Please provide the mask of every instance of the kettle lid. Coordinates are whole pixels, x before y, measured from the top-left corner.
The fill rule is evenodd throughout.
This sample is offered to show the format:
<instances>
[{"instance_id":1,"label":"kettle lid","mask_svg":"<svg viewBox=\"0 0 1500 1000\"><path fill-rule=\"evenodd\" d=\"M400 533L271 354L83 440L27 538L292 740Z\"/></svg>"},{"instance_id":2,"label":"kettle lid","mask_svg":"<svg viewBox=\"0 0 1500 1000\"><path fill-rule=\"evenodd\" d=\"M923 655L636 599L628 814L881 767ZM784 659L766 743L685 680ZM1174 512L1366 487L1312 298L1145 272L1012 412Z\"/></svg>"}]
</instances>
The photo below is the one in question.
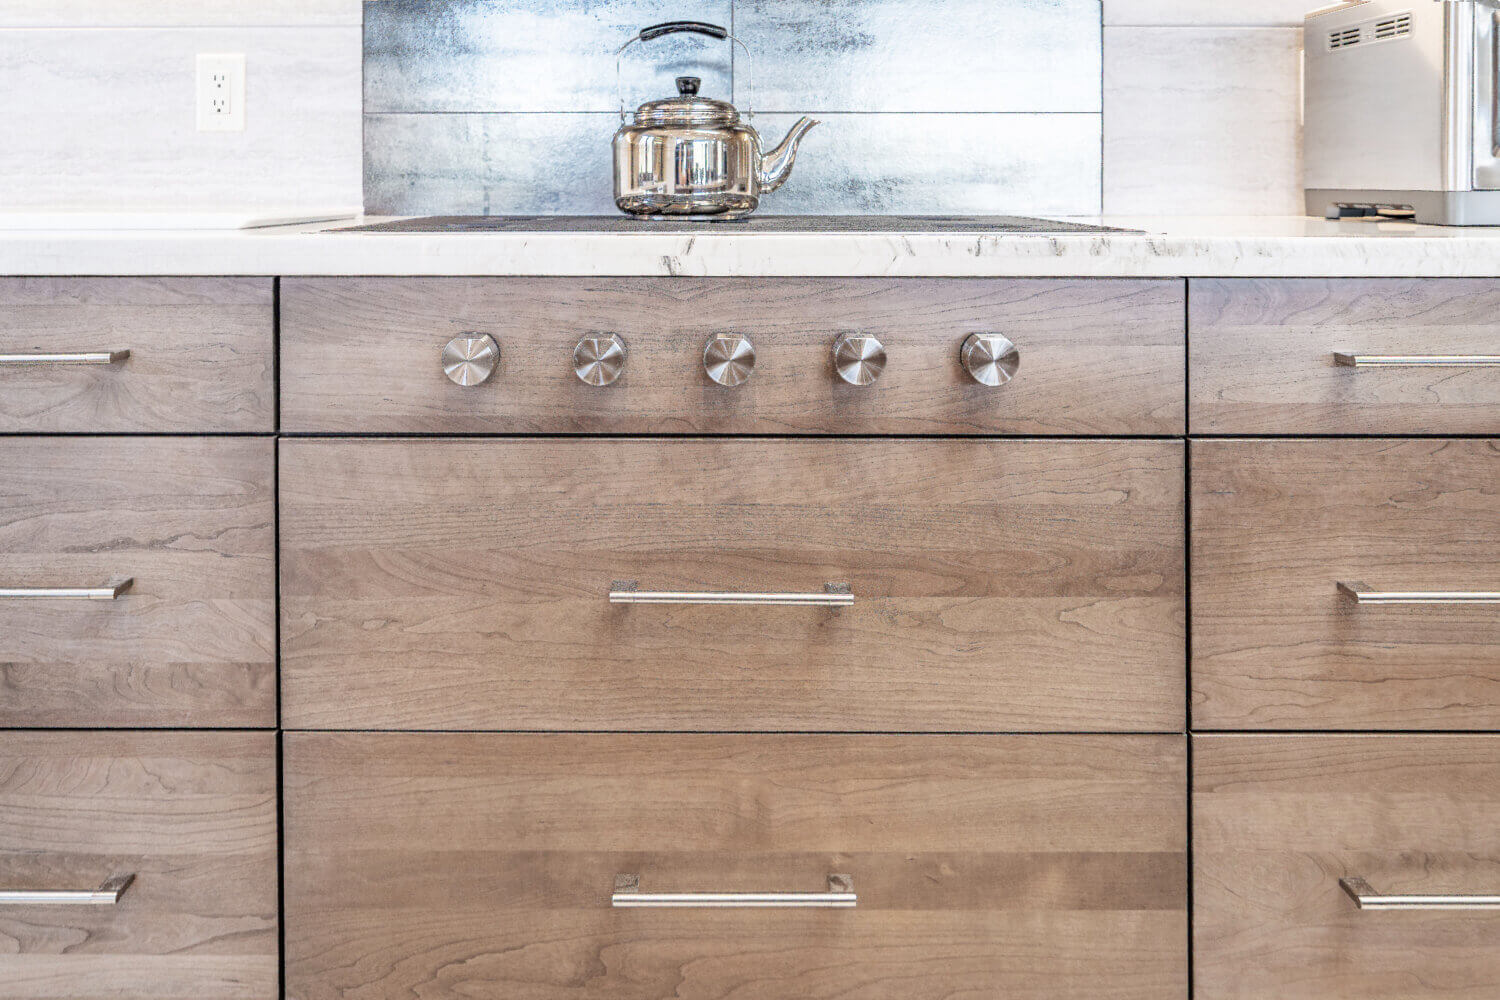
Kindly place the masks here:
<instances>
[{"instance_id":1,"label":"kettle lid","mask_svg":"<svg viewBox=\"0 0 1500 1000\"><path fill-rule=\"evenodd\" d=\"M701 78L685 76L676 79L679 96L645 103L636 112L635 119L638 124L661 125L724 126L738 123L740 116L734 105L728 102L698 96Z\"/></svg>"}]
</instances>

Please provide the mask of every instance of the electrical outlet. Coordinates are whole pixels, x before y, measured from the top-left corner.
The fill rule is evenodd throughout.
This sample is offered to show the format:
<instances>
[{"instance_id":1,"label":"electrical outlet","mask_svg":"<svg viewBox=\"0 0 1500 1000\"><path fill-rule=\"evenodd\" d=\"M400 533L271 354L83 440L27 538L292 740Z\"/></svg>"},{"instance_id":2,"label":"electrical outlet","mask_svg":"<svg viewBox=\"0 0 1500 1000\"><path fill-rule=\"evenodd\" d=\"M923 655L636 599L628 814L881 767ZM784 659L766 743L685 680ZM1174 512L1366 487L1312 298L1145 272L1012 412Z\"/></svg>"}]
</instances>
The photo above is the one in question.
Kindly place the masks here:
<instances>
[{"instance_id":1,"label":"electrical outlet","mask_svg":"<svg viewBox=\"0 0 1500 1000\"><path fill-rule=\"evenodd\" d=\"M244 54L198 54L197 59L196 94L197 128L199 132L242 132L245 128L246 61Z\"/></svg>"}]
</instances>

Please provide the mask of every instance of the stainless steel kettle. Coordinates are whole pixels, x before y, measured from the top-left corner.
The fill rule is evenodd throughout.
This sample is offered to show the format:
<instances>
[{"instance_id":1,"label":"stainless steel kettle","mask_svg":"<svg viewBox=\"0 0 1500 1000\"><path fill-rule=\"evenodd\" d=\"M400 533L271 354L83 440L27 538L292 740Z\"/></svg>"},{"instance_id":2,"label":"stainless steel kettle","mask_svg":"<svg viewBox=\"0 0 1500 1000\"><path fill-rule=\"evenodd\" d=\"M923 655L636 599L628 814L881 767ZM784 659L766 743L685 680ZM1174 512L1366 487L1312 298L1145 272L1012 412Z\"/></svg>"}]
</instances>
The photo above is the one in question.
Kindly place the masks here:
<instances>
[{"instance_id":1,"label":"stainless steel kettle","mask_svg":"<svg viewBox=\"0 0 1500 1000\"><path fill-rule=\"evenodd\" d=\"M763 154L759 133L745 122L733 104L698 96L699 77L678 77L679 96L642 104L632 117L627 114L621 92L621 127L613 140L615 203L624 213L640 216L700 217L725 220L744 218L758 207L761 195L776 190L790 175L801 138L818 123L807 116L799 120L777 147ZM617 50L617 79L623 54L633 44L687 31L731 41L749 56L746 46L721 26L695 21L674 21L646 27ZM747 108L745 119L754 116Z\"/></svg>"}]
</instances>

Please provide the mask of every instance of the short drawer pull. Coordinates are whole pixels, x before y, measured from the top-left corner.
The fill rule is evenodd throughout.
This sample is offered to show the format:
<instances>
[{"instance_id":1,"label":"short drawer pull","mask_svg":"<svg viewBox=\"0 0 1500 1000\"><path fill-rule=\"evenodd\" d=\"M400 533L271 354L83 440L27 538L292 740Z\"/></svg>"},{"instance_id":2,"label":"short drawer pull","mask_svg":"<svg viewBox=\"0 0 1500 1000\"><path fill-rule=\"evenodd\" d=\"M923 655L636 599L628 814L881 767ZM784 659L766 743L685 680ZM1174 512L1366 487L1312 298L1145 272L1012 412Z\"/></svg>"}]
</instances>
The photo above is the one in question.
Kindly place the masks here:
<instances>
[{"instance_id":1,"label":"short drawer pull","mask_svg":"<svg viewBox=\"0 0 1500 1000\"><path fill-rule=\"evenodd\" d=\"M1360 910L1500 910L1500 895L1424 894L1381 894L1375 891L1365 879L1357 877L1339 879L1339 885Z\"/></svg>"},{"instance_id":2,"label":"short drawer pull","mask_svg":"<svg viewBox=\"0 0 1500 1000\"><path fill-rule=\"evenodd\" d=\"M1384 592L1375 590L1363 582L1338 582L1337 587L1339 592L1359 604L1417 604L1421 605L1440 604L1473 605L1500 603L1500 592Z\"/></svg>"},{"instance_id":3,"label":"short drawer pull","mask_svg":"<svg viewBox=\"0 0 1500 1000\"><path fill-rule=\"evenodd\" d=\"M702 605L795 606L834 607L851 607L856 601L847 583L827 583L820 593L717 592L640 591L637 581L614 581L608 597L610 604Z\"/></svg>"},{"instance_id":4,"label":"short drawer pull","mask_svg":"<svg viewBox=\"0 0 1500 1000\"><path fill-rule=\"evenodd\" d=\"M0 354L0 365L26 366L31 365L109 365L121 363L130 357L130 350L119 351L60 354L38 353L10 354Z\"/></svg>"},{"instance_id":5,"label":"short drawer pull","mask_svg":"<svg viewBox=\"0 0 1500 1000\"><path fill-rule=\"evenodd\" d=\"M802 893L644 893L640 891L638 874L617 875L611 902L614 908L827 908L850 909L857 907L857 897L853 887L852 876L844 874L829 874L827 892Z\"/></svg>"},{"instance_id":6,"label":"short drawer pull","mask_svg":"<svg viewBox=\"0 0 1500 1000\"><path fill-rule=\"evenodd\" d=\"M1359 355L1344 353L1334 353L1337 366L1357 368L1410 367L1500 367L1500 355L1442 356L1433 355L1387 356Z\"/></svg>"},{"instance_id":7,"label":"short drawer pull","mask_svg":"<svg viewBox=\"0 0 1500 1000\"><path fill-rule=\"evenodd\" d=\"M116 600L133 586L133 578L115 578L102 587L94 588L0 588L0 599L52 599L75 600Z\"/></svg>"},{"instance_id":8,"label":"short drawer pull","mask_svg":"<svg viewBox=\"0 0 1500 1000\"><path fill-rule=\"evenodd\" d=\"M98 888L90 890L39 890L33 891L0 889L0 905L70 905L79 906L116 905L135 879L135 875L131 873L108 878Z\"/></svg>"}]
</instances>

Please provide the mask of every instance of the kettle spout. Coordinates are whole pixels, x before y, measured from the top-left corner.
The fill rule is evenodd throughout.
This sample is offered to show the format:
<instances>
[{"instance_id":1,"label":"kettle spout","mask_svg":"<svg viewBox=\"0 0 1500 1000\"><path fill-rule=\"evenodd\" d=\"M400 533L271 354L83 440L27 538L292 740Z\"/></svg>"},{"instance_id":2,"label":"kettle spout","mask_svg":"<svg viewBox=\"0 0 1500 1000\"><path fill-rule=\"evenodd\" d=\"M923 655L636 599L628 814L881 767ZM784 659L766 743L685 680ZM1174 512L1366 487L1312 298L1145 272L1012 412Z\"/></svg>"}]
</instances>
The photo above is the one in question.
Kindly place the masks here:
<instances>
[{"instance_id":1,"label":"kettle spout","mask_svg":"<svg viewBox=\"0 0 1500 1000\"><path fill-rule=\"evenodd\" d=\"M761 157L759 177L760 189L764 192L774 191L782 185L791 173L800 141L808 131L821 123L808 117L803 117L796 123L778 146Z\"/></svg>"}]
</instances>

